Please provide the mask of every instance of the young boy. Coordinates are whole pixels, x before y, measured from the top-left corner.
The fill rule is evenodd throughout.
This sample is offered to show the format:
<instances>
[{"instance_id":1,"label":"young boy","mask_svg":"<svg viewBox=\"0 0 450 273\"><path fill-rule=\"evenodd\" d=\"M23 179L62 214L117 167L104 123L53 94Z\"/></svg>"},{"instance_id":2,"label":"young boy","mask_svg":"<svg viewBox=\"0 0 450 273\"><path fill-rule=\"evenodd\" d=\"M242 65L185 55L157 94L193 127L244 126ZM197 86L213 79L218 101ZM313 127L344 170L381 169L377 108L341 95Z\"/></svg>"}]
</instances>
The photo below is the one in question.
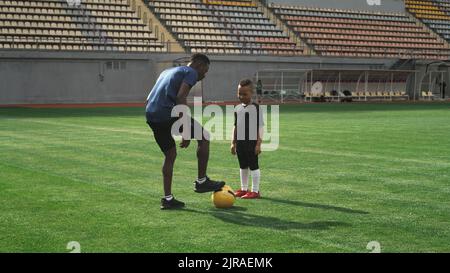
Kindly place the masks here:
<instances>
[{"instance_id":1,"label":"young boy","mask_svg":"<svg viewBox=\"0 0 450 273\"><path fill-rule=\"evenodd\" d=\"M240 168L241 189L236 192L236 196L245 199L253 199L260 198L260 192L259 188L260 180L260 172L258 160L258 156L261 152L261 148L263 128L264 124L262 115L258 104L252 102L254 83L249 79L243 79L238 86L238 97L241 103L235 109L234 115L235 117L231 147L231 153L238 156ZM252 190L249 191L248 183L250 172L252 176Z\"/></svg>"}]
</instances>

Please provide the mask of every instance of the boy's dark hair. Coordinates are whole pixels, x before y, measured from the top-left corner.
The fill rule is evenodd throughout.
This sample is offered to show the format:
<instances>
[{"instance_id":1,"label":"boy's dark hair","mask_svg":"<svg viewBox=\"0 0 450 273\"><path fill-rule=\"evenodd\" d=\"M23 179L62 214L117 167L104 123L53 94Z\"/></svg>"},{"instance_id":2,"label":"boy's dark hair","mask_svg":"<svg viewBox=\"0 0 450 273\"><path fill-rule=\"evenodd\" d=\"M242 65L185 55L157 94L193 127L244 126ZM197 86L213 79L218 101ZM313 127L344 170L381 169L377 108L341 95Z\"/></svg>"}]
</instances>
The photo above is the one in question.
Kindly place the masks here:
<instances>
[{"instance_id":1,"label":"boy's dark hair","mask_svg":"<svg viewBox=\"0 0 450 273\"><path fill-rule=\"evenodd\" d=\"M189 60L193 63L201 63L206 65L210 65L210 61L208 57L204 54L198 53L196 53L191 56L191 60Z\"/></svg>"},{"instance_id":2,"label":"boy's dark hair","mask_svg":"<svg viewBox=\"0 0 450 273\"><path fill-rule=\"evenodd\" d=\"M250 86L248 85L253 85L253 81L252 80L247 78L248 79L242 79L239 84L241 87Z\"/></svg>"}]
</instances>

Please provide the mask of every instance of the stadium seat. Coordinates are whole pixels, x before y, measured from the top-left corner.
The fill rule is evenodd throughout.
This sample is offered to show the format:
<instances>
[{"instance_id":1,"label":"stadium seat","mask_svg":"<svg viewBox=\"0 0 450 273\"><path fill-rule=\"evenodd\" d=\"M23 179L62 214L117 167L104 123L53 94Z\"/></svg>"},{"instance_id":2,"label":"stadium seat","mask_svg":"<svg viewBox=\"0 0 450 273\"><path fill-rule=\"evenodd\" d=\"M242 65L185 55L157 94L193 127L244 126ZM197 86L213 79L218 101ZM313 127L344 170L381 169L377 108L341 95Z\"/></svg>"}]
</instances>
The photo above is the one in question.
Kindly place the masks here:
<instances>
[{"instance_id":1,"label":"stadium seat","mask_svg":"<svg viewBox=\"0 0 450 273\"><path fill-rule=\"evenodd\" d=\"M320 54L324 56L387 58L445 59L450 56L450 48L448 44L438 38L425 27L420 25L405 13L395 13L332 9L317 8L279 4L272 4L270 9L290 26L298 35L304 39Z\"/></svg>"},{"instance_id":2,"label":"stadium seat","mask_svg":"<svg viewBox=\"0 0 450 273\"><path fill-rule=\"evenodd\" d=\"M426 1L422 0L405 0L406 9L417 18L424 23L443 38L450 42L450 3L445 0L430 0Z\"/></svg>"},{"instance_id":3,"label":"stadium seat","mask_svg":"<svg viewBox=\"0 0 450 273\"><path fill-rule=\"evenodd\" d=\"M289 55L303 55L304 51L302 47L296 48L296 43L286 34L266 17L263 12L258 9L254 2L249 0L235 1L229 1L185 0L181 1L175 0L157 0L148 2L149 7L157 16L163 20L166 25L175 26L172 30L177 37L186 45L187 49L193 52L201 51L211 54L266 54ZM278 47L278 51L268 51L274 44ZM198 35L195 33L201 33L205 35ZM282 38L284 39L274 40L277 38ZM289 48L284 47L289 44ZM274 38L272 40L265 38ZM184 26L180 28L177 26Z\"/></svg>"},{"instance_id":4,"label":"stadium seat","mask_svg":"<svg viewBox=\"0 0 450 273\"><path fill-rule=\"evenodd\" d=\"M23 43L14 42L13 48L33 49L37 41L41 50L53 50L57 48L62 50L82 50L88 46L89 50L101 50L94 44L101 43L102 39L109 40L111 44L121 44L119 40L124 36L131 37L130 44L146 43L153 48L165 48L164 43L149 43L157 40L150 30L135 13L126 1L111 1L107 2L91 0L83 0L80 7L69 6L67 1L59 0L19 0L15 1L1 1L0 6L0 18L4 24L1 28L0 37L5 34L14 36L14 41L23 40ZM108 47L109 50L118 51L124 51L127 47L119 47ZM49 41L57 41L61 44L56 47ZM80 47L81 43L85 43L85 47ZM147 47L140 47L144 52ZM4 43L2 48L7 48Z\"/></svg>"}]
</instances>

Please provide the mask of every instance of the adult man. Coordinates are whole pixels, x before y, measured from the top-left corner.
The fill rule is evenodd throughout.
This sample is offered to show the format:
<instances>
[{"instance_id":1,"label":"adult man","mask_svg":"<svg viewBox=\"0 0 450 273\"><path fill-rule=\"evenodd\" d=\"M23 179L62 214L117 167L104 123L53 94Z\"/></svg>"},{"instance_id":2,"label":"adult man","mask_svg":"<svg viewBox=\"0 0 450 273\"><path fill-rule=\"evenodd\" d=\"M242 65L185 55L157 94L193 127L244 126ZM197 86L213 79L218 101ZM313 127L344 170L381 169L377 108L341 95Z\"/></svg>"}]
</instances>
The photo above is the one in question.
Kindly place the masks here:
<instances>
[{"instance_id":1,"label":"adult man","mask_svg":"<svg viewBox=\"0 0 450 273\"><path fill-rule=\"evenodd\" d=\"M202 54L195 54L191 56L191 62L186 66L182 66L168 69L162 72L147 99L146 112L146 116L147 122L154 134L155 139L165 157L162 170L165 196L161 200L161 209L171 209L182 208L185 204L179 201L174 198L171 191L173 170L175 160L177 155L175 142L172 136L172 127L180 117L172 117L172 110L177 105L187 105L187 97L191 89L196 83L204 78L209 69L210 61L206 55ZM225 184L225 182L217 182L209 179L206 174L209 155L209 145L208 134L198 122L189 117L184 116L184 118L189 118L191 127L191 138L193 138L195 132L202 132L201 136L198 140L197 156L198 162L198 177L194 184L194 190L199 193L215 191L221 189ZM191 139L184 136L180 145L181 148L188 148Z\"/></svg>"}]
</instances>

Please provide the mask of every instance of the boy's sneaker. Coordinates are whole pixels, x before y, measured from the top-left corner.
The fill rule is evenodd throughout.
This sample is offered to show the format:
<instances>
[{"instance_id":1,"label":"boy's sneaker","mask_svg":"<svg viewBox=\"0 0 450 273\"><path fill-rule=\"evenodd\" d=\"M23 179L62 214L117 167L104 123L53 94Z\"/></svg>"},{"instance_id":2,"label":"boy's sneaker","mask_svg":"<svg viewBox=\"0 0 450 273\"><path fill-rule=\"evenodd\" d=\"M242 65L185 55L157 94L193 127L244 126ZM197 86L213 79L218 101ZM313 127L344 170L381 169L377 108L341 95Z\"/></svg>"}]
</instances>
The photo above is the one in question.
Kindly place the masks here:
<instances>
[{"instance_id":1,"label":"boy's sneaker","mask_svg":"<svg viewBox=\"0 0 450 273\"><path fill-rule=\"evenodd\" d=\"M194 182L194 191L198 193L212 192L221 190L225 184L225 182L221 181L214 181L209 179L209 177L206 177L206 181L202 183Z\"/></svg>"},{"instance_id":2,"label":"boy's sneaker","mask_svg":"<svg viewBox=\"0 0 450 273\"><path fill-rule=\"evenodd\" d=\"M240 198L245 199L259 199L260 197L260 193L258 192L249 192Z\"/></svg>"},{"instance_id":3,"label":"boy's sneaker","mask_svg":"<svg viewBox=\"0 0 450 273\"><path fill-rule=\"evenodd\" d=\"M244 196L249 192L247 191L245 191L240 189L236 191L235 194L236 197L240 198Z\"/></svg>"},{"instance_id":4,"label":"boy's sneaker","mask_svg":"<svg viewBox=\"0 0 450 273\"><path fill-rule=\"evenodd\" d=\"M169 201L165 198L162 198L161 201L161 208L162 210L171 209L180 209L184 207L185 205L186 204L182 202L177 200L174 197L173 199Z\"/></svg>"}]
</instances>

